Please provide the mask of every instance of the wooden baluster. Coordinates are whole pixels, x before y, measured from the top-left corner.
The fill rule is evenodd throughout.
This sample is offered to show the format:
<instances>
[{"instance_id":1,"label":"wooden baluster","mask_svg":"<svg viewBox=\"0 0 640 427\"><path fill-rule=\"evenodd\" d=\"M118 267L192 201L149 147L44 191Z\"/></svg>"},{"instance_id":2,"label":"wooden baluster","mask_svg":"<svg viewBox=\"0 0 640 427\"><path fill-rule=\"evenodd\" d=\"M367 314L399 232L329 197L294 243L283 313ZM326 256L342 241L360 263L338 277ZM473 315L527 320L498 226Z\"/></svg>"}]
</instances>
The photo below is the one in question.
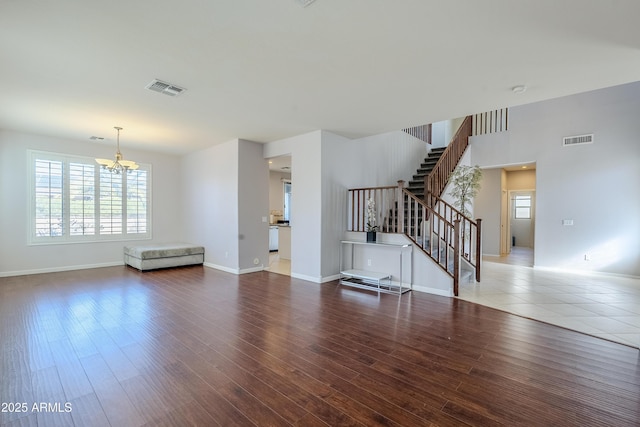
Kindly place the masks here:
<instances>
[{"instance_id":1,"label":"wooden baluster","mask_svg":"<svg viewBox=\"0 0 640 427\"><path fill-rule=\"evenodd\" d=\"M480 283L481 271L481 260L482 256L481 249L481 235L482 219L479 218L475 220L477 224L476 229L476 263L475 267L476 273L476 281Z\"/></svg>"},{"instance_id":2,"label":"wooden baluster","mask_svg":"<svg viewBox=\"0 0 640 427\"><path fill-rule=\"evenodd\" d=\"M403 193L404 185L404 180L398 180L398 207L397 205L398 213L398 219L396 227L396 233L404 233L404 191Z\"/></svg>"},{"instance_id":3,"label":"wooden baluster","mask_svg":"<svg viewBox=\"0 0 640 427\"><path fill-rule=\"evenodd\" d=\"M454 295L458 297L459 291L459 274L460 262L459 258L460 254L459 252L460 232L460 220L457 218L454 222L454 255L453 277Z\"/></svg>"}]
</instances>

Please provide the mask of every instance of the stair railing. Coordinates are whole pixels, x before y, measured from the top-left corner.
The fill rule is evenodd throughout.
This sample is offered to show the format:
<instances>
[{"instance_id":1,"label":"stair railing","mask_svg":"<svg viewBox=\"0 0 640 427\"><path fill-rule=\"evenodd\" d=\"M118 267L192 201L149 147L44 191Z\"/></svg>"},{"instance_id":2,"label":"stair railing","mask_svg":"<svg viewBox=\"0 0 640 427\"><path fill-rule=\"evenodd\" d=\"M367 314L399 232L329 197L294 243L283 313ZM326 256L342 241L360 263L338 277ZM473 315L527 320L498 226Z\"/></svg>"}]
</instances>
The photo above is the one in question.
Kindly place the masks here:
<instances>
[{"instance_id":1,"label":"stair railing","mask_svg":"<svg viewBox=\"0 0 640 427\"><path fill-rule=\"evenodd\" d=\"M397 201L397 186L390 186L386 187L373 187L352 189L348 190L348 208L349 216L347 220L347 230L350 231L360 232L367 231L367 201L373 198L376 208L376 213L375 224L379 231L395 233L395 225L397 222L397 213L395 208ZM392 212L392 215L382 215L386 212Z\"/></svg>"},{"instance_id":2,"label":"stair railing","mask_svg":"<svg viewBox=\"0 0 640 427\"><path fill-rule=\"evenodd\" d=\"M405 220L399 224L400 228L397 232L404 234L442 269L453 278L454 295L458 296L459 271L455 259L456 249L459 245L455 235L455 224L449 221L443 216L429 207L425 202L404 188L401 193L402 204L405 215Z\"/></svg>"},{"instance_id":3,"label":"stair railing","mask_svg":"<svg viewBox=\"0 0 640 427\"><path fill-rule=\"evenodd\" d=\"M448 182L450 176L458 164L466 149L469 143L469 138L472 134L472 116L467 116L450 142L446 149L433 169L425 178L425 194L429 192L439 197L441 196Z\"/></svg>"},{"instance_id":4,"label":"stair railing","mask_svg":"<svg viewBox=\"0 0 640 427\"><path fill-rule=\"evenodd\" d=\"M461 237L460 254L462 258L474 268L476 281L480 282L481 272L481 260L482 256L481 239L482 218L474 220L464 215L453 206L442 199L431 193L427 193L425 197L425 202L431 209L450 223L454 223L459 220Z\"/></svg>"},{"instance_id":5,"label":"stair railing","mask_svg":"<svg viewBox=\"0 0 640 427\"><path fill-rule=\"evenodd\" d=\"M481 252L480 242L481 234L481 220L474 221L464 216L452 206L430 193L426 202L404 188L404 181L398 181L398 186L360 188L348 190L348 205L349 213L347 230L358 232L367 231L367 201L372 197L376 203L376 224L381 232L404 234L428 256L453 278L454 295L458 295L460 272L460 258L464 259L475 269L476 280L480 282Z\"/></svg>"}]
</instances>

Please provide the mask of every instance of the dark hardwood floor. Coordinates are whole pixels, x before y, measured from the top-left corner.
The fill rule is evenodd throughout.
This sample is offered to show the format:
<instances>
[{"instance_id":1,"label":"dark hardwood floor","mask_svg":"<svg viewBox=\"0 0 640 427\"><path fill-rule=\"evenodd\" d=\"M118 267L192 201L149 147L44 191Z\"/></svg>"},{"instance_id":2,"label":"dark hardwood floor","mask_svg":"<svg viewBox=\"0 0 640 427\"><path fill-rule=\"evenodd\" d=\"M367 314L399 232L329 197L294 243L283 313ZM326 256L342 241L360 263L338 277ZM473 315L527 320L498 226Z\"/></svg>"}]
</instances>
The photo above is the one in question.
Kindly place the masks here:
<instances>
[{"instance_id":1,"label":"dark hardwood floor","mask_svg":"<svg viewBox=\"0 0 640 427\"><path fill-rule=\"evenodd\" d=\"M268 272L236 276L200 266L141 273L124 266L98 269L6 278L0 278L0 395L3 406L0 418L1 425L50 426L65 425L88 426L190 425L207 426L351 426L460 426L468 425L547 426L640 426L640 366L638 350L463 301L425 294L381 295L337 286L335 282L319 285Z\"/></svg>"}]
</instances>

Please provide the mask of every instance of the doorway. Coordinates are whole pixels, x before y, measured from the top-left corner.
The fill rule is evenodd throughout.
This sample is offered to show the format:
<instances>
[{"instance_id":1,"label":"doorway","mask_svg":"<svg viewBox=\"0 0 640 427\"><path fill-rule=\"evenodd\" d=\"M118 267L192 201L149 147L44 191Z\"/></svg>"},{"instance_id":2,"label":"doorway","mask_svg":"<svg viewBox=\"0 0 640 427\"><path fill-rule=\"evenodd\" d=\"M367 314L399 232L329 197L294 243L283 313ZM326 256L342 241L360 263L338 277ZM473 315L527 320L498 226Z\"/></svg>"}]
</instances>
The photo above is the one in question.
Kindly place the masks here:
<instances>
[{"instance_id":1,"label":"doorway","mask_svg":"<svg viewBox=\"0 0 640 427\"><path fill-rule=\"evenodd\" d=\"M268 159L269 165L269 263L267 270L272 272L285 275L291 275L291 237L292 203L291 156L282 156Z\"/></svg>"},{"instance_id":2,"label":"doorway","mask_svg":"<svg viewBox=\"0 0 640 427\"><path fill-rule=\"evenodd\" d=\"M533 259L535 244L535 226L536 178L535 165L517 166L503 169L501 188L500 237L500 257L513 257L515 263L522 265L523 260L527 260L526 264L533 266ZM506 258L505 263L510 261Z\"/></svg>"},{"instance_id":3,"label":"doorway","mask_svg":"<svg viewBox=\"0 0 640 427\"><path fill-rule=\"evenodd\" d=\"M510 191L509 194L509 216L510 224L509 228L513 247L534 248L535 203L535 191L531 190L527 191Z\"/></svg>"}]
</instances>

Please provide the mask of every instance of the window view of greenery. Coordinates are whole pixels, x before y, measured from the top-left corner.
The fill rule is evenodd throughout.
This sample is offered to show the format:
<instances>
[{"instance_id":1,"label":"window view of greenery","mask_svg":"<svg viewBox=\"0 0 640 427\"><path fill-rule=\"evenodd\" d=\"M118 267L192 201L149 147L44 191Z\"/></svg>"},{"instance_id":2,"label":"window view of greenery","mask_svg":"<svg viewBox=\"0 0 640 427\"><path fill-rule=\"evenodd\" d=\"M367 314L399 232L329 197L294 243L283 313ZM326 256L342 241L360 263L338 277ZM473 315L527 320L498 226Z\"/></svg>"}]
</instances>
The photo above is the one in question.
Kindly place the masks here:
<instances>
[{"instance_id":1,"label":"window view of greenery","mask_svg":"<svg viewBox=\"0 0 640 427\"><path fill-rule=\"evenodd\" d=\"M100 236L109 236L146 237L150 230L148 222L149 216L149 169L144 167L124 174L114 174L95 165L92 159L68 160L45 155L35 157L33 161L34 173L33 204L35 240L55 241L67 238L73 240L101 240Z\"/></svg>"}]
</instances>

